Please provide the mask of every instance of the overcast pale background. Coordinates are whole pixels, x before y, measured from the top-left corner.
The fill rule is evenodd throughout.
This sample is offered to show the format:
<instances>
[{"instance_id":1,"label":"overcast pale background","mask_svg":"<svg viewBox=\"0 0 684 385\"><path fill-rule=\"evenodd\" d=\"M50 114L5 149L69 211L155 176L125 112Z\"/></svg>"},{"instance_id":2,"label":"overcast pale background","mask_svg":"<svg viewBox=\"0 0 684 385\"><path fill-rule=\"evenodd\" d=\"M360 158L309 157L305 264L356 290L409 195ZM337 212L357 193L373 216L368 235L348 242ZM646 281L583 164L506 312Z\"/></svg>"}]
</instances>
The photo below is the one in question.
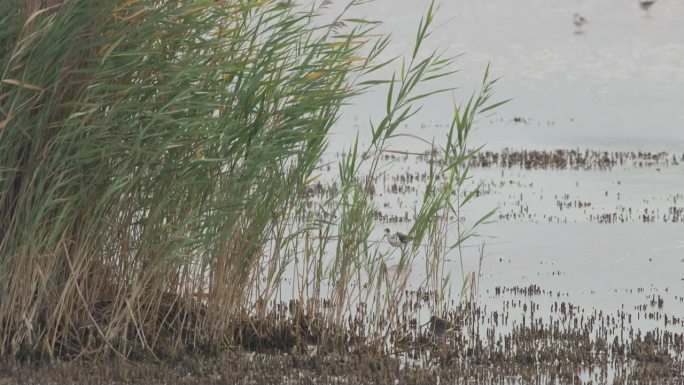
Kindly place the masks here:
<instances>
[{"instance_id":1,"label":"overcast pale background","mask_svg":"<svg viewBox=\"0 0 684 385\"><path fill-rule=\"evenodd\" d=\"M658 0L647 15L636 0L442 0L437 15L434 31L426 44L427 51L438 48L462 55L456 63L461 72L453 76L453 85L461 88L452 96L461 101L476 90L488 61L495 77L502 77L495 87L496 99L514 99L491 116L479 120L473 144L487 143L487 151L508 147L529 150L580 149L627 151L667 151L681 159L684 148L684 0ZM479 246L486 244L482 269L480 300L494 308L501 305L501 299L492 295L495 286L535 285L567 294L572 302L584 307L613 311L624 305L626 310L648 301L648 295L664 295L666 313L684 317L680 297L684 297L684 238L681 223L663 223L661 216L682 205L684 186L684 163L673 162L667 166L641 168L630 163L610 170L577 170L473 169L471 185L494 186L489 194L471 201L462 213L467 222L496 207L500 213L526 213L514 219L498 218L498 222L480 227L480 237L469 240L463 250L465 272L479 269ZM355 9L352 16L383 19L382 31L393 34L393 43L384 56L410 55L418 23L429 2L420 0L378 0ZM385 94L380 90L355 99L354 104L346 108L331 137L326 161L336 162L336 154L348 146L359 131L362 144L368 136L368 120L381 118L385 108ZM399 130L431 140L444 138L451 115L452 94L426 104L422 113ZM410 215L421 200L419 184L414 192L396 195L381 189L378 203L388 214ZM638 215L624 223L602 224L588 219L591 215L657 212L657 223L642 223ZM425 172L425 166L410 158L393 162L387 179L393 184L397 175ZM458 254L448 254L447 265L458 288L462 278ZM424 145L404 136L391 142L392 149L411 150ZM558 202L590 202L590 207L559 210ZM577 35L573 14L579 13L590 22ZM409 232L412 222L387 224L394 229ZM412 267L420 279L424 270L419 262ZM638 327L656 327L644 318ZM339 10L344 2L336 0L331 11ZM377 230L378 241L386 224L380 223ZM526 119L526 124L513 122L514 116Z\"/></svg>"},{"instance_id":2,"label":"overcast pale background","mask_svg":"<svg viewBox=\"0 0 684 385\"><path fill-rule=\"evenodd\" d=\"M648 14L641 9L637 0L515 0L440 0L433 35L428 39L426 47L447 49L452 54L464 54L456 64L463 71L454 78L454 84L463 90L455 96L462 98L474 90L486 64L490 61L495 75L502 77L495 90L499 98L513 98L512 102L498 110L496 118L504 121L481 120L478 138L493 145L541 145L548 147L584 145L661 150L682 148L684 144L684 0L658 0ZM386 56L410 53L420 16L425 12L427 0L378 0L353 10L353 15L384 20L382 30L393 35L393 43ZM364 122L384 105L384 94L376 93L358 99L356 105L347 109L337 132L352 132L348 123L356 119ZM425 107L425 112L411 130L421 123L443 123L449 120L451 96ZM582 14L589 22L577 35L573 20L574 13ZM510 120L515 116L527 118L531 124L514 126ZM333 10L341 8L344 1L335 1ZM437 130L432 133L438 137L441 133Z\"/></svg>"}]
</instances>

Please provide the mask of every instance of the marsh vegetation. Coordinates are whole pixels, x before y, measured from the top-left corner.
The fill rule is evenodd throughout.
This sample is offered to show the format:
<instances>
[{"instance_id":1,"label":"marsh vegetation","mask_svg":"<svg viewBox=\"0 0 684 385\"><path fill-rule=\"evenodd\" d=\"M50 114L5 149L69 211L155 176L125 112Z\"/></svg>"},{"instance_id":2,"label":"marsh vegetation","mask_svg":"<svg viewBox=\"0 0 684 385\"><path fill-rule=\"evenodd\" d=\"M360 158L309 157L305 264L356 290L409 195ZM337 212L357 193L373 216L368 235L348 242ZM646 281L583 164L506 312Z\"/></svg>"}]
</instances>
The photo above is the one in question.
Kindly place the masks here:
<instances>
[{"instance_id":1,"label":"marsh vegetation","mask_svg":"<svg viewBox=\"0 0 684 385\"><path fill-rule=\"evenodd\" d=\"M455 55L425 48L439 14L436 4L427 3L407 57L386 54L392 40L381 33L379 20L357 18L350 13L365 1L354 0L336 14L327 0L305 7L289 1L0 0L0 355L4 360L0 383L45 382L56 372L66 382L112 383L182 381L190 383L260 382L381 383L402 379L408 383L482 381L681 380L683 336L669 329L648 333L630 328L631 315L587 312L565 299L550 305L548 324L536 314L547 292L537 287L512 287L485 293L497 297L515 292L499 312L479 303L484 249L479 247L476 266L463 262L464 243L476 236L481 224L510 213L466 211L474 199L496 188L471 177L475 168L607 169L633 161L647 168L679 165L680 156L662 153L544 152L486 152L468 142L478 122L506 101L493 96L495 81L487 66L471 96L453 103L450 121L442 122L443 135L435 139L400 131L437 96L455 91ZM382 110L349 147L330 151L327 140L344 107L368 91L383 95ZM400 224L411 240L391 248L380 234L386 224ZM411 192L413 203L389 215L387 199ZM393 172L397 158L418 165L420 172ZM412 151L392 148L394 140L412 141ZM583 208L586 204L559 197L557 204ZM665 326L681 326L681 318L665 317ZM675 211L666 220L680 219L681 211ZM339 153L331 162L323 154Z\"/></svg>"},{"instance_id":2,"label":"marsh vegetation","mask_svg":"<svg viewBox=\"0 0 684 385\"><path fill-rule=\"evenodd\" d=\"M2 235L0 351L3 355L65 357L169 355L187 351L214 351L236 345L297 346L310 338L317 342L362 337L369 345L384 346L396 320L417 245L402 250L398 270L389 278L384 255L368 237L374 221L373 185L381 157L396 128L417 112L421 102L452 87L435 88L455 70L452 57L420 49L432 28L436 8L431 4L418 27L411 57L381 60L390 38L376 34L376 22L338 15L326 23L320 15L326 4L307 9L289 3L265 1L229 2L118 1L6 2L2 20L2 98L0 231ZM443 288L446 277L439 260L457 245L445 244L444 231L470 196L457 203L452 197L468 176L467 160L475 153L466 143L474 118L496 106L489 101L492 81L485 75L481 90L463 106L456 106L448 135L434 149L441 159L430 166L430 175L411 232L416 244L430 243L433 270L425 283L435 294L434 311L444 310ZM365 149L355 144L339 162L339 188L315 211L306 209L308 186L315 181L327 134L345 102L372 87L381 87L387 92L385 117L371 124L373 140ZM282 280L288 275L299 278L285 318L281 317ZM373 74L383 66L398 66L392 79L374 79Z\"/></svg>"}]
</instances>

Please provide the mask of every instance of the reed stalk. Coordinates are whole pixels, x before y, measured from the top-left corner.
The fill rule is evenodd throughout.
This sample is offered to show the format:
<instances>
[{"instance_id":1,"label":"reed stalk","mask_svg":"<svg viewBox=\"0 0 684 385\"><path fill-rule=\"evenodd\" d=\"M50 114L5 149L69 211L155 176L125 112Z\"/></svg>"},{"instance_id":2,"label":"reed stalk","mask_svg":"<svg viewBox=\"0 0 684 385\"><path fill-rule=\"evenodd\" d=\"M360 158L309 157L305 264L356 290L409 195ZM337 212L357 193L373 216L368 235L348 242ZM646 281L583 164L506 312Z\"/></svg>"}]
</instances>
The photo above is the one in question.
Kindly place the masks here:
<instances>
[{"instance_id":1,"label":"reed stalk","mask_svg":"<svg viewBox=\"0 0 684 385\"><path fill-rule=\"evenodd\" d=\"M320 17L327 2L308 8L267 0L223 1L122 0L0 1L0 248L0 355L81 357L113 354L121 357L223 348L264 333L277 309L289 271L295 271L297 290L290 313L297 327L315 327L309 313L321 310L326 281L330 287L330 325L342 325L351 308L374 296L376 305L386 301L374 315L363 314L364 322L377 324L395 314L409 275L390 283L381 254L368 239L373 227L371 186L375 178L379 157L398 126L417 111L416 103L444 90L418 94L419 86L451 75L453 60L434 53L421 57L421 46L436 15L432 4L420 24L412 57L391 80L371 80L377 70L389 64L379 60L390 39L377 36L377 23L346 17L346 10L328 23ZM328 199L325 216L313 216L306 189L313 183L329 130L338 120L342 106L359 93L377 86L389 86L386 117L373 127L372 146L362 153L356 145L340 163L339 190ZM450 189L465 177L459 170L441 192L432 180L412 233L421 241L438 211L452 210ZM464 143L474 115L485 104L476 102L457 112L456 129ZM461 141L444 152L449 171L472 155ZM401 258L405 266L418 254L413 248ZM370 172L361 178L359 166L370 160ZM487 99L488 89L477 99Z\"/></svg>"}]
</instances>

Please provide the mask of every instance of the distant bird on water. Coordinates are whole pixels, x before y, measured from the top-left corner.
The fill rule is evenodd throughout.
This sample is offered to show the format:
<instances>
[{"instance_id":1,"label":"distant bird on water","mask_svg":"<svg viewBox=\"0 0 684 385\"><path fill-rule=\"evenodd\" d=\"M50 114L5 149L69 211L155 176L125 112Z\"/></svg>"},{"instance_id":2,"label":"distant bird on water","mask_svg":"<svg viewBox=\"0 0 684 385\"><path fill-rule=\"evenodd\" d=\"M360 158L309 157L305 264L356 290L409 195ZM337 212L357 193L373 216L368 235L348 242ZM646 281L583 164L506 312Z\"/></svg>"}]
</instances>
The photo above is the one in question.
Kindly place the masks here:
<instances>
[{"instance_id":1,"label":"distant bird on water","mask_svg":"<svg viewBox=\"0 0 684 385\"><path fill-rule=\"evenodd\" d=\"M575 33L580 35L583 31L582 32L582 27L586 24L588 24L587 20L582 16L577 13L575 13L573 18L573 22L576 27L576 29Z\"/></svg>"},{"instance_id":2,"label":"distant bird on water","mask_svg":"<svg viewBox=\"0 0 684 385\"><path fill-rule=\"evenodd\" d=\"M385 228L385 236L387 236L390 244L395 247L401 247L407 244L412 238L407 235L397 231L393 234L389 228Z\"/></svg>"},{"instance_id":3,"label":"distant bird on water","mask_svg":"<svg viewBox=\"0 0 684 385\"><path fill-rule=\"evenodd\" d=\"M639 3L641 8L645 11L647 15L650 15L649 11L651 7L656 1L657 0L640 0Z\"/></svg>"}]
</instances>

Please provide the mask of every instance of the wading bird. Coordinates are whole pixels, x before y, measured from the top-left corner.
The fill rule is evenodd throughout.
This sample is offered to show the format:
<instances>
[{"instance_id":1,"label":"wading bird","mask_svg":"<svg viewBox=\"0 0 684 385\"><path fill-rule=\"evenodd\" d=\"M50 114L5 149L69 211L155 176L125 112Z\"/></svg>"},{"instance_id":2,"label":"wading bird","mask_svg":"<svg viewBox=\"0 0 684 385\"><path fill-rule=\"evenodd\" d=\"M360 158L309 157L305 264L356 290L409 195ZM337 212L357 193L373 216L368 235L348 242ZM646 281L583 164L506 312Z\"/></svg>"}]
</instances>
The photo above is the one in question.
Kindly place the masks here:
<instances>
[{"instance_id":1,"label":"wading bird","mask_svg":"<svg viewBox=\"0 0 684 385\"><path fill-rule=\"evenodd\" d=\"M576 27L576 29L575 33L577 34L581 34L582 32L582 26L583 26L588 23L586 19L582 16L577 13L575 13L573 18L573 22Z\"/></svg>"},{"instance_id":2,"label":"wading bird","mask_svg":"<svg viewBox=\"0 0 684 385\"><path fill-rule=\"evenodd\" d=\"M657 0L640 0L639 3L641 8L645 11L647 15L650 15L649 11L651 7L655 2Z\"/></svg>"},{"instance_id":3,"label":"wading bird","mask_svg":"<svg viewBox=\"0 0 684 385\"><path fill-rule=\"evenodd\" d=\"M393 234L389 228L385 228L385 236L387 236L390 244L395 247L401 247L407 244L412 238L407 235L397 231Z\"/></svg>"}]
</instances>

